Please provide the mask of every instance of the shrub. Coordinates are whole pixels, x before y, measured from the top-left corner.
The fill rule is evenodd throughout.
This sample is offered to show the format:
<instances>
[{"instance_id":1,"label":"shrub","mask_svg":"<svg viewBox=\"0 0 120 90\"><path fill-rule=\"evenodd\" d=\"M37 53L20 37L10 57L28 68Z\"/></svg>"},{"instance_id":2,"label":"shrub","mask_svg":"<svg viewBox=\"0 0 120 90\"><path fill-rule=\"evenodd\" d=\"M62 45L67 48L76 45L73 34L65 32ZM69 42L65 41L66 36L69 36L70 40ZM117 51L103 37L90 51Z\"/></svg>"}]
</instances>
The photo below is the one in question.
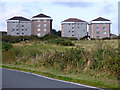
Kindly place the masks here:
<instances>
[{"instance_id":1,"label":"shrub","mask_svg":"<svg viewBox=\"0 0 120 90\"><path fill-rule=\"evenodd\" d=\"M101 39L103 40L110 40L110 38L106 37L104 38Z\"/></svg>"},{"instance_id":2,"label":"shrub","mask_svg":"<svg viewBox=\"0 0 120 90\"><path fill-rule=\"evenodd\" d=\"M49 34L47 34L42 37L39 38L42 40L46 40L59 38L60 37L55 35Z\"/></svg>"},{"instance_id":3,"label":"shrub","mask_svg":"<svg viewBox=\"0 0 120 90\"><path fill-rule=\"evenodd\" d=\"M64 39L73 40L79 40L75 37L63 37Z\"/></svg>"},{"instance_id":4,"label":"shrub","mask_svg":"<svg viewBox=\"0 0 120 90\"><path fill-rule=\"evenodd\" d=\"M6 52L7 51L12 48L12 44L4 42L2 44L2 50L3 48Z\"/></svg>"}]
</instances>

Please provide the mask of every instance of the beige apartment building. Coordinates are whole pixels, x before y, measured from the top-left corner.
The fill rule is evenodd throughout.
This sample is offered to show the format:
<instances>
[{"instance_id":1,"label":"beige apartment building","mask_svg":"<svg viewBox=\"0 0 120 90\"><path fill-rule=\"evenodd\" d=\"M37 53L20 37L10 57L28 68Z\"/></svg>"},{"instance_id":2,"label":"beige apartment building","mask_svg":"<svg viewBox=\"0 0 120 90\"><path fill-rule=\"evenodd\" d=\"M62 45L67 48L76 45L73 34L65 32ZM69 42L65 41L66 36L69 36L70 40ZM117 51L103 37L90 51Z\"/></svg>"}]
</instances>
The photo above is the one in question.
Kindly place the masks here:
<instances>
[{"instance_id":1,"label":"beige apartment building","mask_svg":"<svg viewBox=\"0 0 120 90\"><path fill-rule=\"evenodd\" d=\"M51 17L41 13L42 14L37 15L32 17L32 22L31 20L32 24L31 26L32 30L32 34L34 35L37 35L39 37L43 37L45 35L50 33L52 29L52 18Z\"/></svg>"},{"instance_id":2,"label":"beige apartment building","mask_svg":"<svg viewBox=\"0 0 120 90\"><path fill-rule=\"evenodd\" d=\"M7 35L18 36L27 36L31 35L31 20L21 16L15 16L7 20Z\"/></svg>"},{"instance_id":3,"label":"beige apartment building","mask_svg":"<svg viewBox=\"0 0 120 90\"><path fill-rule=\"evenodd\" d=\"M90 38L100 38L101 39L106 37L110 38L110 29L111 21L108 19L104 19L106 18L99 17L99 18L92 20L89 24L89 32Z\"/></svg>"},{"instance_id":4,"label":"beige apartment building","mask_svg":"<svg viewBox=\"0 0 120 90\"><path fill-rule=\"evenodd\" d=\"M75 37L79 39L82 37L87 36L87 22L83 20L75 18L68 18L70 19L65 19L67 20L62 21L61 26L62 35L60 36L65 37Z\"/></svg>"}]
</instances>

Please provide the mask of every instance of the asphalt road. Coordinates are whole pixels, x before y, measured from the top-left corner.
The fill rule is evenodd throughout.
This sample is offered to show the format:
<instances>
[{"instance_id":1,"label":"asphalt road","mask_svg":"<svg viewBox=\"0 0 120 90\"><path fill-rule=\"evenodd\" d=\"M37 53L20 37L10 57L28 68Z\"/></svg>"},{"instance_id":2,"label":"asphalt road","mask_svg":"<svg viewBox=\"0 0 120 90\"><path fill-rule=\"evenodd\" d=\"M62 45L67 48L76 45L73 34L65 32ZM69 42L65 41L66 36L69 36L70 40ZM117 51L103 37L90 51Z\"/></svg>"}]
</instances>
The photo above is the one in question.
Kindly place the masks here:
<instances>
[{"instance_id":1,"label":"asphalt road","mask_svg":"<svg viewBox=\"0 0 120 90\"><path fill-rule=\"evenodd\" d=\"M36 75L29 73L22 72L18 71L15 71L7 69L2 69L2 88L93 88L91 87L77 84L61 81L52 79L46 78L43 76L44 77L37 75ZM95 87L94 89L96 89Z\"/></svg>"}]
</instances>

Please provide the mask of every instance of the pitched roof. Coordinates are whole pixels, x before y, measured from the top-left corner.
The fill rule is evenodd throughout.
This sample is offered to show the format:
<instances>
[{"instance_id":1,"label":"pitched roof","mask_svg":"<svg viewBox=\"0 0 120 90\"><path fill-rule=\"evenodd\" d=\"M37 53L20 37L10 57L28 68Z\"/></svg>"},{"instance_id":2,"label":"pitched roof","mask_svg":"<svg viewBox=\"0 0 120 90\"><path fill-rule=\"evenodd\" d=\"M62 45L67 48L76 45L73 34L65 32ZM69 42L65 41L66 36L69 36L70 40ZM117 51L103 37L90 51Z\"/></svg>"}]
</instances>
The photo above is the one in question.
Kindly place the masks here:
<instances>
[{"instance_id":1,"label":"pitched roof","mask_svg":"<svg viewBox=\"0 0 120 90\"><path fill-rule=\"evenodd\" d=\"M25 18L21 16L15 16L7 20L15 20L26 21L30 21L30 19Z\"/></svg>"},{"instance_id":2,"label":"pitched roof","mask_svg":"<svg viewBox=\"0 0 120 90\"><path fill-rule=\"evenodd\" d=\"M41 13L42 14L39 14L35 16L31 17L34 18L40 17L43 18L51 18L51 17Z\"/></svg>"},{"instance_id":3,"label":"pitched roof","mask_svg":"<svg viewBox=\"0 0 120 90\"><path fill-rule=\"evenodd\" d=\"M63 21L64 22L85 22L85 21L75 18L70 18Z\"/></svg>"},{"instance_id":4,"label":"pitched roof","mask_svg":"<svg viewBox=\"0 0 120 90\"><path fill-rule=\"evenodd\" d=\"M111 20L100 17L96 18L98 19L91 20L94 21L109 21Z\"/></svg>"}]
</instances>

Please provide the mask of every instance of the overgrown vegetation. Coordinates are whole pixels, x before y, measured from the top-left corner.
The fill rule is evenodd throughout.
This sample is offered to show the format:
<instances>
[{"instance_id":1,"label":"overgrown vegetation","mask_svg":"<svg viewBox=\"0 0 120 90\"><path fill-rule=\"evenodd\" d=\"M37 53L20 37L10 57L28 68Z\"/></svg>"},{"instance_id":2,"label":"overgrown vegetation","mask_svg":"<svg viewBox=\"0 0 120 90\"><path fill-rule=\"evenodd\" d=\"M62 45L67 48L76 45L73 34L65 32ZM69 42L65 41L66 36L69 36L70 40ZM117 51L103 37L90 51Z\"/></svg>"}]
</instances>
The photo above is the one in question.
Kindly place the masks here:
<instances>
[{"instance_id":1,"label":"overgrown vegetation","mask_svg":"<svg viewBox=\"0 0 120 90\"><path fill-rule=\"evenodd\" d=\"M36 68L37 70L42 69L48 69L57 73L57 72L68 75L75 74L75 75L86 76L92 78L96 80L102 80L102 83L107 83L111 81L112 81L117 84L117 83L119 76L119 65L118 67L119 59L119 51L118 47L114 46L117 44L117 41L118 40L114 41L116 44L114 44L113 41L109 41L95 40L94 42L93 40L89 41L82 41L82 40L71 42L76 46L71 45L71 43L70 41L59 37L47 35L40 40L40 42L36 43L27 42L23 44L24 43L13 44L11 48L8 43L3 45L8 45L8 47L3 48L3 64L8 64L18 66L28 67L32 68ZM84 47L81 47L85 45L89 45L89 48ZM113 88L114 84L113 86L110 86L108 84L107 88L109 87ZM62 46L60 46L56 44L64 45ZM81 44L82 46L78 45ZM92 47L90 46L95 45ZM89 50L87 49L92 48ZM69 47L64 47L67 46ZM102 86L105 87L107 86Z\"/></svg>"}]
</instances>

